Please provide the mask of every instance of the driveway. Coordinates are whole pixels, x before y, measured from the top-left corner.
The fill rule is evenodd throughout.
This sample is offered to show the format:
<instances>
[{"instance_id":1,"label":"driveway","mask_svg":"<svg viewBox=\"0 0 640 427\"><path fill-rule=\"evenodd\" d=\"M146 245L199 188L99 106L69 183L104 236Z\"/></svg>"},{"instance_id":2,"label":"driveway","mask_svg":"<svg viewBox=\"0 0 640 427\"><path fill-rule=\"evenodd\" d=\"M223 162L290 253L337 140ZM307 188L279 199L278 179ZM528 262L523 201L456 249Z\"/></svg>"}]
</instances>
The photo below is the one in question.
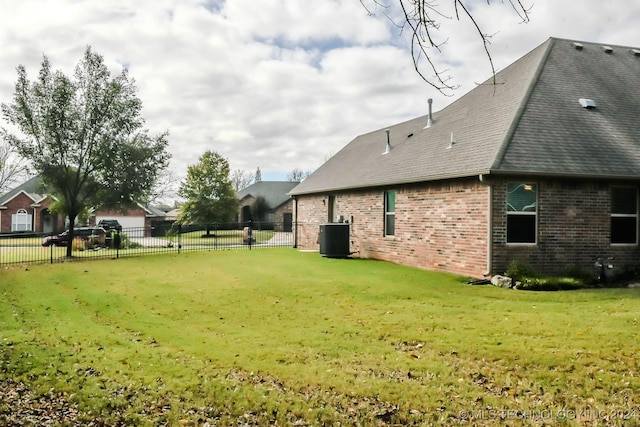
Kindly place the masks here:
<instances>
[{"instance_id":1,"label":"driveway","mask_svg":"<svg viewBox=\"0 0 640 427\"><path fill-rule=\"evenodd\" d=\"M143 247L170 247L174 244L169 240L153 237L129 237L130 241L139 245Z\"/></svg>"}]
</instances>

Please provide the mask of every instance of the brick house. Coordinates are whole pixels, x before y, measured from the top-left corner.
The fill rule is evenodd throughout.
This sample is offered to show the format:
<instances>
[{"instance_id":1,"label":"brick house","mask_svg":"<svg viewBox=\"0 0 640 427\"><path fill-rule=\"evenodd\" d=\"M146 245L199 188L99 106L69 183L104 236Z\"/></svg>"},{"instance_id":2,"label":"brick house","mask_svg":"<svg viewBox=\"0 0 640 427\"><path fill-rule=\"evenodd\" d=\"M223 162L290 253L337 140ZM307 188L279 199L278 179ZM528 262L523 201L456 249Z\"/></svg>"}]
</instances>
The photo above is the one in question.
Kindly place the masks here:
<instances>
[{"instance_id":1,"label":"brick house","mask_svg":"<svg viewBox=\"0 0 640 427\"><path fill-rule=\"evenodd\" d=\"M544 274L560 274L569 267L592 269L596 256L614 256L617 267L640 262L638 243L638 189L640 182L640 96L640 49L552 38L495 75L497 84L487 80L442 110L427 115L358 136L291 192L295 205L296 244L299 248L318 249L318 225L341 218L349 223L350 249L356 256L386 260L407 265L477 277L503 273L512 260L522 261Z\"/></svg>"},{"instance_id":2,"label":"brick house","mask_svg":"<svg viewBox=\"0 0 640 427\"><path fill-rule=\"evenodd\" d=\"M41 233L55 233L63 231L67 225L63 216L51 214L49 208L56 198L48 193L41 182L40 177L36 176L28 180L0 197L0 233L28 232ZM88 225L95 225L102 219L117 219L131 236L138 236L149 235L154 221L164 219L165 213L158 209L138 204L128 209L122 210L109 210L101 209L92 212Z\"/></svg>"},{"instance_id":3,"label":"brick house","mask_svg":"<svg viewBox=\"0 0 640 427\"><path fill-rule=\"evenodd\" d=\"M293 217L293 201L287 193L300 183L287 181L259 181L238 192L237 196L239 200L238 215L238 222L244 224L250 220L264 224L273 224L277 231L292 231ZM264 212L260 212L259 217L254 218L255 209L252 209L260 197L264 207Z\"/></svg>"},{"instance_id":4,"label":"brick house","mask_svg":"<svg viewBox=\"0 0 640 427\"><path fill-rule=\"evenodd\" d=\"M27 232L49 233L54 232L62 228L64 221L61 215L54 215L49 212L49 208L56 199L50 195L46 194L41 185L38 176L28 180L21 185L0 196L0 233Z\"/></svg>"}]
</instances>

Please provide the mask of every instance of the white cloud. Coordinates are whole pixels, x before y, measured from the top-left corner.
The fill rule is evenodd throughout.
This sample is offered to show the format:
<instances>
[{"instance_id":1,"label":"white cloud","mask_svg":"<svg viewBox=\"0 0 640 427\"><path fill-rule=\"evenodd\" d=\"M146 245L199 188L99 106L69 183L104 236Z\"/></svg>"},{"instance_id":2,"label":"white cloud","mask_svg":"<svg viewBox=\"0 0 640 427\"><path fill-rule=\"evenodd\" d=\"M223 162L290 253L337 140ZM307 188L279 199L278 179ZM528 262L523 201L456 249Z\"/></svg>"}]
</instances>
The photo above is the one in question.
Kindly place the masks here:
<instances>
[{"instance_id":1,"label":"white cloud","mask_svg":"<svg viewBox=\"0 0 640 427\"><path fill-rule=\"evenodd\" d=\"M325 0L311 4L295 0L231 0L223 1L185 0L116 0L107 2L66 0L0 0L0 102L10 102L18 64L24 64L32 77L36 76L44 53L56 68L71 73L87 45L102 55L114 74L126 66L137 83L147 125L154 134L169 129L173 169L182 176L207 148L215 150L230 160L232 168L253 171L260 165L263 176L283 179L292 168L311 170L359 134L426 113L426 98L432 97L437 111L490 76L490 67L477 34L467 19L444 19L437 35L444 42L442 53L435 56L438 68L446 71L461 88L451 97L445 97L420 80L412 66L406 30L403 34L384 16L385 12L398 22L398 7L372 9L376 16L368 16L359 0ZM640 47L640 34L636 29L640 16L640 5L630 2L621 7L618 2L537 0L533 4L529 24L522 24L507 2L472 2L474 15L486 33L492 34L490 49L496 68L500 70L552 36ZM445 10L446 15L453 17L453 10Z\"/></svg>"}]
</instances>

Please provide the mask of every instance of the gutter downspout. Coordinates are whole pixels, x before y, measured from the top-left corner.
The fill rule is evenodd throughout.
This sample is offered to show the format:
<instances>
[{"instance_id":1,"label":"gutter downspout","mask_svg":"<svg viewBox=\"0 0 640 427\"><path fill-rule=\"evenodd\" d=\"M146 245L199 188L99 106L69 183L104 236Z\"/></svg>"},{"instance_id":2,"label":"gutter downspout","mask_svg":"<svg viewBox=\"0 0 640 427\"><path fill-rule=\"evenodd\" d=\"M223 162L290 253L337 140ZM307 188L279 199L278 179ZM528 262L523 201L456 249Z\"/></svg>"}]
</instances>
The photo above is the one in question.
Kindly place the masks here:
<instances>
[{"instance_id":1,"label":"gutter downspout","mask_svg":"<svg viewBox=\"0 0 640 427\"><path fill-rule=\"evenodd\" d=\"M294 201L294 210L295 214L294 221L294 243L293 248L297 248L298 246L298 199L296 196L292 196L292 197Z\"/></svg>"},{"instance_id":2,"label":"gutter downspout","mask_svg":"<svg viewBox=\"0 0 640 427\"><path fill-rule=\"evenodd\" d=\"M490 276L492 271L492 247L493 225L493 188L491 184L485 180L484 175L482 173L478 175L479 181L487 186L488 190L488 222L487 239L486 262L486 271L482 274L486 277Z\"/></svg>"}]
</instances>

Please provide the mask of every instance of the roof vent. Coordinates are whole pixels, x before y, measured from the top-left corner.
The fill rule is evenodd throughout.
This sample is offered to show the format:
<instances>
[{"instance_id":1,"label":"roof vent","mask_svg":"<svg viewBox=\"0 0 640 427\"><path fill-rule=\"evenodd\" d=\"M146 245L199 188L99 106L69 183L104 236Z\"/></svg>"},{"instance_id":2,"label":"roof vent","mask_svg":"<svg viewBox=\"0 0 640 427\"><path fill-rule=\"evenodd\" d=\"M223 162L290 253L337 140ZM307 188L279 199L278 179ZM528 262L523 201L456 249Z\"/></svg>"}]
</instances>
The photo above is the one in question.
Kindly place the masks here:
<instances>
[{"instance_id":1,"label":"roof vent","mask_svg":"<svg viewBox=\"0 0 640 427\"><path fill-rule=\"evenodd\" d=\"M580 98L579 101L580 105L585 108L589 109L593 109L596 108L596 102L591 99Z\"/></svg>"},{"instance_id":2,"label":"roof vent","mask_svg":"<svg viewBox=\"0 0 640 427\"><path fill-rule=\"evenodd\" d=\"M390 143L390 129L386 129L385 131L387 136L387 139L385 151L381 154L387 154L391 151L392 147Z\"/></svg>"},{"instance_id":3,"label":"roof vent","mask_svg":"<svg viewBox=\"0 0 640 427\"><path fill-rule=\"evenodd\" d=\"M424 129L431 127L433 124L432 107L432 103L433 101L430 97L428 100L428 114L427 123Z\"/></svg>"},{"instance_id":4,"label":"roof vent","mask_svg":"<svg viewBox=\"0 0 640 427\"><path fill-rule=\"evenodd\" d=\"M631 49L631 52L636 56L640 56L640 49Z\"/></svg>"},{"instance_id":5,"label":"roof vent","mask_svg":"<svg viewBox=\"0 0 640 427\"><path fill-rule=\"evenodd\" d=\"M604 51L604 52L609 54L613 52L613 48L609 46L602 46L602 47Z\"/></svg>"},{"instance_id":6,"label":"roof vent","mask_svg":"<svg viewBox=\"0 0 640 427\"><path fill-rule=\"evenodd\" d=\"M583 44L578 42L571 42L572 46L577 50L582 50L583 48Z\"/></svg>"}]
</instances>

